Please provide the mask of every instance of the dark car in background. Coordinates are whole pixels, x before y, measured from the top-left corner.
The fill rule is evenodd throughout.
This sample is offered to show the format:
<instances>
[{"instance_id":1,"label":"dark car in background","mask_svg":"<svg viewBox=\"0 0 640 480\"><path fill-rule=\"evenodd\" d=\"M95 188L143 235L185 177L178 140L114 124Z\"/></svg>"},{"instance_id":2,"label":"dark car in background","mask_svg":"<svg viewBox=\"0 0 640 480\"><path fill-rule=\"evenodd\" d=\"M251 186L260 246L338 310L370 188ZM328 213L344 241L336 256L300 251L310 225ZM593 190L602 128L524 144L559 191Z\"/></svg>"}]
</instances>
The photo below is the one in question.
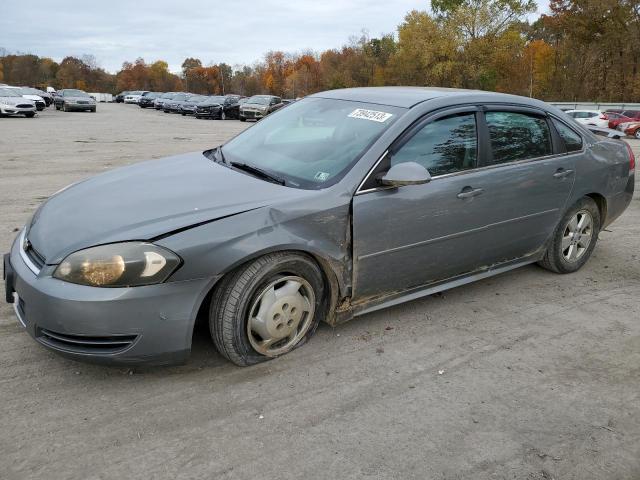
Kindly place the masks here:
<instances>
[{"instance_id":1,"label":"dark car in background","mask_svg":"<svg viewBox=\"0 0 640 480\"><path fill-rule=\"evenodd\" d=\"M21 87L23 94L31 95L35 95L41 97L45 101L46 107L50 106L53 102L53 96L49 93L39 89L30 87Z\"/></svg>"},{"instance_id":2,"label":"dark car in background","mask_svg":"<svg viewBox=\"0 0 640 480\"><path fill-rule=\"evenodd\" d=\"M195 94L185 92L181 92L176 94L169 100L164 101L162 109L165 113L179 113L181 104Z\"/></svg>"},{"instance_id":3,"label":"dark car in background","mask_svg":"<svg viewBox=\"0 0 640 480\"><path fill-rule=\"evenodd\" d=\"M495 93L450 89L386 87L344 89L317 93L288 106L216 148L118 168L77 183L49 197L17 235L9 255L4 255L6 296L26 332L46 348L75 359L107 363L181 363L189 356L197 316L206 320L218 353L239 365L251 365L281 356L310 341L320 321L335 325L355 317L536 263L553 272L569 275L584 266L595 249L599 233L619 217L633 200L636 161L628 143L595 136L558 109L538 100ZM622 261L630 255L623 244L617 253ZM580 282L582 277L568 278L563 282Z\"/></svg>"},{"instance_id":4,"label":"dark car in background","mask_svg":"<svg viewBox=\"0 0 640 480\"><path fill-rule=\"evenodd\" d=\"M180 92L167 92L157 97L154 101L154 108L157 110L162 110L164 105L164 102L167 101L171 100L175 95L179 93Z\"/></svg>"},{"instance_id":5,"label":"dark car in background","mask_svg":"<svg viewBox=\"0 0 640 480\"><path fill-rule=\"evenodd\" d=\"M96 112L96 101L85 92L78 89L64 89L56 91L58 92L54 99L54 103L56 110L62 110L66 112L71 111L87 111Z\"/></svg>"},{"instance_id":6,"label":"dark car in background","mask_svg":"<svg viewBox=\"0 0 640 480\"><path fill-rule=\"evenodd\" d=\"M196 110L196 106L200 103L207 100L210 97L206 95L201 95L197 94L191 96L179 105L180 112L183 116L190 115L194 115Z\"/></svg>"},{"instance_id":7,"label":"dark car in background","mask_svg":"<svg viewBox=\"0 0 640 480\"><path fill-rule=\"evenodd\" d=\"M241 96L237 95L228 95L224 96L211 96L205 101L198 104L195 114L196 118L219 119L224 120L230 118L238 119L239 117L240 104Z\"/></svg>"},{"instance_id":8,"label":"dark car in background","mask_svg":"<svg viewBox=\"0 0 640 480\"><path fill-rule=\"evenodd\" d=\"M239 119L244 122L248 119L253 119L258 120L283 107L284 105L280 97L269 95L254 95L241 105L239 111Z\"/></svg>"},{"instance_id":9,"label":"dark car in background","mask_svg":"<svg viewBox=\"0 0 640 480\"><path fill-rule=\"evenodd\" d=\"M130 93L130 91L123 91L121 92L115 96L115 102L118 103L123 103L124 101L124 97Z\"/></svg>"},{"instance_id":10,"label":"dark car in background","mask_svg":"<svg viewBox=\"0 0 640 480\"><path fill-rule=\"evenodd\" d=\"M142 108L150 108L154 107L154 100L158 98L164 93L160 92L144 92L138 101L138 105Z\"/></svg>"}]
</instances>

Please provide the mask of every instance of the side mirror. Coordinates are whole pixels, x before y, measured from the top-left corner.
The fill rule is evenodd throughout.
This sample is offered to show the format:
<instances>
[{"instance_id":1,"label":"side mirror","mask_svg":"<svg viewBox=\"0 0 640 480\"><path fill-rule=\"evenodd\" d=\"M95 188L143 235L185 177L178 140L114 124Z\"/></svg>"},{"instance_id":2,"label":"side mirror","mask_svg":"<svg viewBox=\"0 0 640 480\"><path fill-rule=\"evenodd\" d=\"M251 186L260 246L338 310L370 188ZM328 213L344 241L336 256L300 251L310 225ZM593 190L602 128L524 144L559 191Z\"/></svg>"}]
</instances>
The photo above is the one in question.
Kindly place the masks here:
<instances>
[{"instance_id":1,"label":"side mirror","mask_svg":"<svg viewBox=\"0 0 640 480\"><path fill-rule=\"evenodd\" d=\"M394 165L389 170L380 180L380 184L393 187L399 187L409 185L418 185L427 183L431 181L431 176L425 167L415 162L407 162Z\"/></svg>"}]
</instances>

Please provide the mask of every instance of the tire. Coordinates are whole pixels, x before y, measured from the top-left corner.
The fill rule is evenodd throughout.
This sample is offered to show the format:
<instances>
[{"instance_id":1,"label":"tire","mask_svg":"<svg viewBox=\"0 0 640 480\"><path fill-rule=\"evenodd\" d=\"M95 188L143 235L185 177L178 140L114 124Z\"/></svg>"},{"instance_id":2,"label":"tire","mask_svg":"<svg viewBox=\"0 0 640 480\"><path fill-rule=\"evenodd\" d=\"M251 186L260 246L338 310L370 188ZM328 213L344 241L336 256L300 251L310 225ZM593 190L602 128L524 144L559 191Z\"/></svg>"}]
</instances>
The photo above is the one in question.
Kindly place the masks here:
<instances>
[{"instance_id":1,"label":"tire","mask_svg":"<svg viewBox=\"0 0 640 480\"><path fill-rule=\"evenodd\" d=\"M35 114L34 112L30 112L28 113L24 113L24 116L27 118L32 118L36 115Z\"/></svg>"},{"instance_id":2,"label":"tire","mask_svg":"<svg viewBox=\"0 0 640 480\"><path fill-rule=\"evenodd\" d=\"M62 109L64 112L68 112L69 110L66 104L67 103L63 103L62 105Z\"/></svg>"},{"instance_id":3,"label":"tire","mask_svg":"<svg viewBox=\"0 0 640 480\"><path fill-rule=\"evenodd\" d=\"M223 109L220 115L220 120L226 120L226 114Z\"/></svg>"},{"instance_id":4,"label":"tire","mask_svg":"<svg viewBox=\"0 0 640 480\"><path fill-rule=\"evenodd\" d=\"M635 134L635 138L640 140L640 128L637 130L636 130Z\"/></svg>"},{"instance_id":5,"label":"tire","mask_svg":"<svg viewBox=\"0 0 640 480\"><path fill-rule=\"evenodd\" d=\"M246 118L241 116L239 118L241 122L246 122Z\"/></svg>"},{"instance_id":6,"label":"tire","mask_svg":"<svg viewBox=\"0 0 640 480\"><path fill-rule=\"evenodd\" d=\"M229 360L239 366L250 366L283 355L302 345L313 335L320 321L326 313L325 290L322 272L315 261L307 255L290 252L278 252L263 256L248 263L229 273L215 289L210 306L209 323L212 339L218 351ZM265 315L270 329L278 335L289 335L274 342L269 352L260 352L256 349L264 338L253 332L249 316L262 308L265 296L276 299ZM271 291L289 292L280 296L267 294ZM298 298L306 298L306 302L299 303ZM289 318L295 314L301 318ZM295 290L297 284L301 285L299 289ZM283 314L274 313L274 309ZM301 307L298 312L295 306ZM277 334L281 329L283 334Z\"/></svg>"},{"instance_id":7,"label":"tire","mask_svg":"<svg viewBox=\"0 0 640 480\"><path fill-rule=\"evenodd\" d=\"M96 108L92 108L90 111L93 113L96 113L97 109Z\"/></svg>"},{"instance_id":8,"label":"tire","mask_svg":"<svg viewBox=\"0 0 640 480\"><path fill-rule=\"evenodd\" d=\"M558 224L545 254L539 265L548 270L562 274L573 273L580 269L589 259L596 245L601 227L601 217L599 209L594 200L588 197L583 197L567 211ZM586 232L572 237L571 231L574 230L571 223L574 219L580 219L586 217L585 226L588 222L590 216L591 221L588 246L583 245L587 236ZM576 258L570 259L566 258L572 254ZM578 228L580 224L578 220L577 224Z\"/></svg>"},{"instance_id":9,"label":"tire","mask_svg":"<svg viewBox=\"0 0 640 480\"><path fill-rule=\"evenodd\" d=\"M58 112L60 109L60 105L56 104L55 103L55 108Z\"/></svg>"}]
</instances>

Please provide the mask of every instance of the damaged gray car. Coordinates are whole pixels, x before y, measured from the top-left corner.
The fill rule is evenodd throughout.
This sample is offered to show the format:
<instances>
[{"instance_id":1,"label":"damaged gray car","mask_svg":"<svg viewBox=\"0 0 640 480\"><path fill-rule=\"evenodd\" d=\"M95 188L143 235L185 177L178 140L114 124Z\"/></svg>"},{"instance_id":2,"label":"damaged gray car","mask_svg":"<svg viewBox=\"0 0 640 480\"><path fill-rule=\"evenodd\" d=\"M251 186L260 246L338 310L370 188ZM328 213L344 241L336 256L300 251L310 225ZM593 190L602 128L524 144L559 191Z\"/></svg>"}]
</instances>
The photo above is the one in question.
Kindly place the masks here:
<instances>
[{"instance_id":1,"label":"damaged gray car","mask_svg":"<svg viewBox=\"0 0 640 480\"><path fill-rule=\"evenodd\" d=\"M180 363L188 359L196 317L206 317L217 351L237 365L249 365L282 355L309 341L321 320L333 325L363 314L537 262L553 272L568 274L582 268L595 248L599 233L628 207L634 191L635 158L627 143L595 136L559 110L540 101L486 92L424 88L387 87L337 90L315 94L278 111L217 148L116 169L73 185L47 199L20 233L4 261L7 301L13 303L20 322L37 343L74 359L110 363Z\"/></svg>"}]
</instances>

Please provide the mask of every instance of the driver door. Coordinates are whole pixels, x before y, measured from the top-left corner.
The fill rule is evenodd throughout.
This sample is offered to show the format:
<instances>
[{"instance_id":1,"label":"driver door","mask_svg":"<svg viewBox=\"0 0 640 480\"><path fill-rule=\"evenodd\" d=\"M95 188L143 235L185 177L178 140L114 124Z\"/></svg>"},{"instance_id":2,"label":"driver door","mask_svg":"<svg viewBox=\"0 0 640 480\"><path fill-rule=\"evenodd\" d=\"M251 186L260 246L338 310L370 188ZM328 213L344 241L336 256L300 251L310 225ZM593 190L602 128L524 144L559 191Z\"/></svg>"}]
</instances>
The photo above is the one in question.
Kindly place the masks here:
<instances>
[{"instance_id":1,"label":"driver door","mask_svg":"<svg viewBox=\"0 0 640 480\"><path fill-rule=\"evenodd\" d=\"M399 139L399 146L394 146L371 177L386 171L399 162L415 162L424 166L432 176L430 183L393 188L381 188L375 183L365 184L353 200L354 280L353 300L396 292L470 271L482 256L482 250L490 248L490 239L481 232L486 214L492 207L491 203L477 186L481 173L476 170L479 148L476 108L433 116L410 131L407 139Z\"/></svg>"}]
</instances>

